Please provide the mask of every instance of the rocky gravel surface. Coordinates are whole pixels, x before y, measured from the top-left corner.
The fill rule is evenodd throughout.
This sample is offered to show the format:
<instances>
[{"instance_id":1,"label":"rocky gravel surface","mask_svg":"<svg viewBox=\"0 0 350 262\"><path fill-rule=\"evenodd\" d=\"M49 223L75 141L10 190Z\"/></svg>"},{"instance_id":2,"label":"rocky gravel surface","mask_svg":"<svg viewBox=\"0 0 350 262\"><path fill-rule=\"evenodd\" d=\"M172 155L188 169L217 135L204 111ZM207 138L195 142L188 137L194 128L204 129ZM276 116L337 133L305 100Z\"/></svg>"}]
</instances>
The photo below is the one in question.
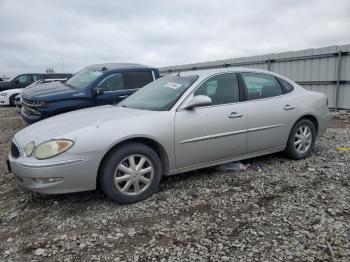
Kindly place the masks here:
<instances>
[{"instance_id":1,"label":"rocky gravel surface","mask_svg":"<svg viewBox=\"0 0 350 262\"><path fill-rule=\"evenodd\" d=\"M250 168L244 171L218 171L214 168L201 170L174 176L163 179L158 193L146 201L127 206L117 205L108 200L98 191L56 196L34 195L21 189L12 174L7 174L5 160L10 138L14 132L24 126L14 109L5 107L0 110L0 261L350 261L350 151L336 149L350 147L350 114L335 114L333 125L317 142L315 150L311 157L305 160L297 161L290 160L279 154L251 159L242 163Z\"/></svg>"}]
</instances>

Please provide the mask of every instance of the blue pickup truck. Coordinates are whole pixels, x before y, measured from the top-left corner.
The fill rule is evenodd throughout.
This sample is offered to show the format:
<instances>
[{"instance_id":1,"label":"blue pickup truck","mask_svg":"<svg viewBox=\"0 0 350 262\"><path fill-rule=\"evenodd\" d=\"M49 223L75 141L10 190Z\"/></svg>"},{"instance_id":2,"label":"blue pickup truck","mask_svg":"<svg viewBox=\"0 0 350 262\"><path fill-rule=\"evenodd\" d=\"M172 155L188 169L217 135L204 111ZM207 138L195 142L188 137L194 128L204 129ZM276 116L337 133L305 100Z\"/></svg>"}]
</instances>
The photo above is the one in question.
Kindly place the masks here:
<instances>
[{"instance_id":1,"label":"blue pickup truck","mask_svg":"<svg viewBox=\"0 0 350 262\"><path fill-rule=\"evenodd\" d=\"M79 109L108 104L114 104L119 102L136 91L140 88L160 77L159 76L159 69L144 66L137 64L130 64L110 63L108 64L98 64L89 66L81 70L66 81L50 83L26 88L22 91L22 101L21 116L28 124L33 123L51 116Z\"/></svg>"}]
</instances>

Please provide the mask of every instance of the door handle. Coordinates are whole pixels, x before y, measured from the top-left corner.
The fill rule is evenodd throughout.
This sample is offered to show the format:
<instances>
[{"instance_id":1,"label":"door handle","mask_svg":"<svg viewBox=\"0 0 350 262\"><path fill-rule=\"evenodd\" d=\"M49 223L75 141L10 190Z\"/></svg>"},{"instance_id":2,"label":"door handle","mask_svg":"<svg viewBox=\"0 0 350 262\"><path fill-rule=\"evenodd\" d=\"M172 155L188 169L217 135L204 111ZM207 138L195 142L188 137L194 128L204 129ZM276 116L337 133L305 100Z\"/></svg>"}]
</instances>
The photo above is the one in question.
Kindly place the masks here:
<instances>
[{"instance_id":1,"label":"door handle","mask_svg":"<svg viewBox=\"0 0 350 262\"><path fill-rule=\"evenodd\" d=\"M124 98L128 97L128 95L120 95L119 98Z\"/></svg>"},{"instance_id":2,"label":"door handle","mask_svg":"<svg viewBox=\"0 0 350 262\"><path fill-rule=\"evenodd\" d=\"M288 104L284 106L283 109L286 110L286 111L295 109L295 107L293 106L291 106Z\"/></svg>"},{"instance_id":3,"label":"door handle","mask_svg":"<svg viewBox=\"0 0 350 262\"><path fill-rule=\"evenodd\" d=\"M229 118L239 118L243 116L243 114L241 113L233 112L229 114L228 117Z\"/></svg>"}]
</instances>

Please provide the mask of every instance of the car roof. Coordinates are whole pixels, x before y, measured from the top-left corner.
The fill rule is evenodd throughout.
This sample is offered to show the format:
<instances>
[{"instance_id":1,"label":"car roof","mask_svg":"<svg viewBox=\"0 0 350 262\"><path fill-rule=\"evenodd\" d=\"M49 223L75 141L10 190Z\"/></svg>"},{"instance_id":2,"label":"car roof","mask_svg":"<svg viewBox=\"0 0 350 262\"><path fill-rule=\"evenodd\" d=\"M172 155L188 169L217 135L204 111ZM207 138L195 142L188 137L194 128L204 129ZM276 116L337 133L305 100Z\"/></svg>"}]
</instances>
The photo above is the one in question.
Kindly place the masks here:
<instances>
[{"instance_id":1,"label":"car roof","mask_svg":"<svg viewBox=\"0 0 350 262\"><path fill-rule=\"evenodd\" d=\"M21 73L14 76L27 75L43 75L47 73L34 73L28 72L30 73Z\"/></svg>"},{"instance_id":2,"label":"car roof","mask_svg":"<svg viewBox=\"0 0 350 262\"><path fill-rule=\"evenodd\" d=\"M252 68L238 67L229 67L227 68L223 68L205 69L197 70L185 71L181 71L180 74L182 76L193 75L197 75L201 77L204 77L219 73L234 72L256 72L274 75L279 75L275 73L270 71L259 69ZM179 74L175 72L171 74Z\"/></svg>"},{"instance_id":3,"label":"car roof","mask_svg":"<svg viewBox=\"0 0 350 262\"><path fill-rule=\"evenodd\" d=\"M92 68L96 70L101 70L103 67L107 68L106 71L115 70L135 69L155 69L155 68L144 65L139 64L135 63L104 63L102 64L96 64L88 66L90 68Z\"/></svg>"}]
</instances>

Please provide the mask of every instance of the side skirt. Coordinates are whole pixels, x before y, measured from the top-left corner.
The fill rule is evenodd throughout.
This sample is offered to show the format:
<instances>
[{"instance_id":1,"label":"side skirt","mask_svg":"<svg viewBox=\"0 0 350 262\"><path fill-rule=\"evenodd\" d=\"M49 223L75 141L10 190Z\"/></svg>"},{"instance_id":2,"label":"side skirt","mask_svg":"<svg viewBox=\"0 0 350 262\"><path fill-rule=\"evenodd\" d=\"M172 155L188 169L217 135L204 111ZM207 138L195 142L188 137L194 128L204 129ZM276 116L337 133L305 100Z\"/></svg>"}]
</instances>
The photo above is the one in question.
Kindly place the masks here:
<instances>
[{"instance_id":1,"label":"side skirt","mask_svg":"<svg viewBox=\"0 0 350 262\"><path fill-rule=\"evenodd\" d=\"M235 156L235 157L217 160L195 165L182 168L171 170L166 174L163 174L167 176L190 171L194 170L223 164L231 162L238 161L242 160L270 154L278 152L285 150L285 147L277 147L279 148L274 148L266 150L256 152L242 155Z\"/></svg>"}]
</instances>

